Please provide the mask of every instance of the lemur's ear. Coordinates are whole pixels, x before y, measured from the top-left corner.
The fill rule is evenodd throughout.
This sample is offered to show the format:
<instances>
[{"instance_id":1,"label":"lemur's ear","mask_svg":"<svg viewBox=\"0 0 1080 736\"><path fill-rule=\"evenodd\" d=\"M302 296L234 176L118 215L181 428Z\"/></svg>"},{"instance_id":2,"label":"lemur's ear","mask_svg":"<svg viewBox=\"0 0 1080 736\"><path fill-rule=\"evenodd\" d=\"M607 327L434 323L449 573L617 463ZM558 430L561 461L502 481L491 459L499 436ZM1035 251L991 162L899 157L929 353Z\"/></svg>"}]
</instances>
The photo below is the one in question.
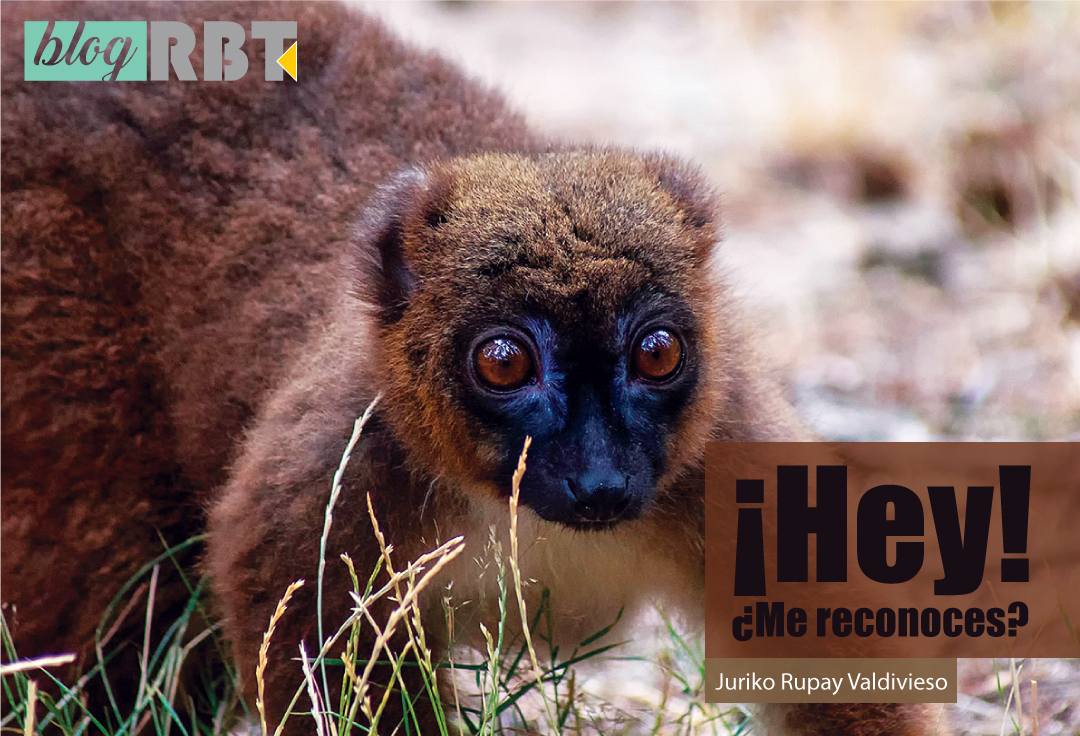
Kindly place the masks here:
<instances>
[{"instance_id":1,"label":"lemur's ear","mask_svg":"<svg viewBox=\"0 0 1080 736\"><path fill-rule=\"evenodd\" d=\"M423 169L414 168L400 172L374 192L363 209L355 240L364 281L374 292L382 325L392 324L401 318L420 285L420 273L416 250L418 242L426 236L425 231L437 230L446 220L447 199Z\"/></svg>"},{"instance_id":2,"label":"lemur's ear","mask_svg":"<svg viewBox=\"0 0 1080 736\"><path fill-rule=\"evenodd\" d=\"M699 233L699 247L697 253L699 261L707 260L720 239L720 210L718 194L701 171L679 160L663 155L654 155L647 158L648 164L657 179L658 185L668 193L682 210L682 219L686 225Z\"/></svg>"}]
</instances>

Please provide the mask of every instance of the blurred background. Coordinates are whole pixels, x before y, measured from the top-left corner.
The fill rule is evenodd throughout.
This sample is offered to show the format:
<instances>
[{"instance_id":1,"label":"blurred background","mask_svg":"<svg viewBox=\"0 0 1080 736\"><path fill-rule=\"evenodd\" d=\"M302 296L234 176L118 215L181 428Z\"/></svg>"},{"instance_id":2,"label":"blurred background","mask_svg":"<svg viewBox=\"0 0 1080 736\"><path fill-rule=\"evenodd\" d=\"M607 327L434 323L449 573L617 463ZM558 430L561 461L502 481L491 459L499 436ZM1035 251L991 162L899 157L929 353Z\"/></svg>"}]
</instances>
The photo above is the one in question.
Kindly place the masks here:
<instances>
[{"instance_id":1,"label":"blurred background","mask_svg":"<svg viewBox=\"0 0 1080 736\"><path fill-rule=\"evenodd\" d=\"M721 190L726 223L723 261L756 326L756 339L788 382L801 414L826 438L862 440L998 439L1009 440L1080 440L1080 2L760 3L509 3L443 2L437 3L363 3L403 37L442 54L500 90L542 131L563 138L671 151L697 161ZM1038 734L1080 734L1080 668L1076 660L1001 661L965 660L960 665L960 700L953 714L962 734L1030 733L1037 718ZM607 665L580 686L604 733L650 733L655 712L685 710L687 693L658 635L659 663ZM1018 724L1009 694L1014 679L1022 683L1023 721ZM746 723L735 708L721 717L726 729L742 733ZM1030 680L1039 679L1039 702L1032 708Z\"/></svg>"},{"instance_id":2,"label":"blurred background","mask_svg":"<svg viewBox=\"0 0 1080 736\"><path fill-rule=\"evenodd\" d=\"M995 3L527 3L365 3L403 37L453 60L505 93L539 130L560 137L675 152L700 163L722 193L727 235L722 257L758 328L757 340L787 378L802 414L826 438L869 440L987 439L1080 440L1080 4L1075 2Z\"/></svg>"}]
</instances>

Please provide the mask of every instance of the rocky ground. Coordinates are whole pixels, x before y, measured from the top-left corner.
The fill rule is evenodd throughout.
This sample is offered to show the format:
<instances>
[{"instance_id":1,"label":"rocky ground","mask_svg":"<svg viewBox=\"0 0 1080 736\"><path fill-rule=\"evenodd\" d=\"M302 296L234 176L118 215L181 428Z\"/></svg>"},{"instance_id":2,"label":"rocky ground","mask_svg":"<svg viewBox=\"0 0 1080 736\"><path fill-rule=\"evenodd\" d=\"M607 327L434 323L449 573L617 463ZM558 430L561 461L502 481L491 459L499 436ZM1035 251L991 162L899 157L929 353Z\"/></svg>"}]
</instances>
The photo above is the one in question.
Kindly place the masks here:
<instances>
[{"instance_id":1,"label":"rocky ground","mask_svg":"<svg viewBox=\"0 0 1080 736\"><path fill-rule=\"evenodd\" d=\"M403 35L444 54L505 91L539 128L564 137L673 151L699 161L723 193L727 236L722 256L758 327L758 340L792 382L793 399L823 437L864 440L990 439L1080 440L1080 5L1073 3L648 4L644 3L406 3L369 5ZM1080 669L1075 661L1040 660L1022 668L1025 734L1032 728L1029 680L1039 680L1038 734L1080 733ZM969 734L1017 733L1005 714L1009 663L974 660L963 664L958 717ZM614 686L610 677L591 686L632 709L662 700L663 682Z\"/></svg>"}]
</instances>

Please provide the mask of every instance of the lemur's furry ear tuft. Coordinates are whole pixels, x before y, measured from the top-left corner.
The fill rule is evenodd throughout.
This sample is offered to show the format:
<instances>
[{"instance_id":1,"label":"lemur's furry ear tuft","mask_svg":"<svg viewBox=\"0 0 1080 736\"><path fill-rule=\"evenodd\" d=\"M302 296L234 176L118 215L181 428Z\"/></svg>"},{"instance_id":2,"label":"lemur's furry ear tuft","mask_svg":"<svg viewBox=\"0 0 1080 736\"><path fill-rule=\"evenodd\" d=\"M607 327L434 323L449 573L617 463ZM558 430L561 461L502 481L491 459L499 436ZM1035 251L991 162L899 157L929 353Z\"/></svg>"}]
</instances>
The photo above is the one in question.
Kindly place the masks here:
<instances>
[{"instance_id":1,"label":"lemur's furry ear tuft","mask_svg":"<svg viewBox=\"0 0 1080 736\"><path fill-rule=\"evenodd\" d=\"M392 324L401 318L420 285L420 280L414 259L415 255L410 253L424 229L436 230L447 221L448 197L423 169L413 168L399 173L375 191L363 209L355 240L364 280L374 292L382 325Z\"/></svg>"},{"instance_id":2,"label":"lemur's furry ear tuft","mask_svg":"<svg viewBox=\"0 0 1080 736\"><path fill-rule=\"evenodd\" d=\"M720 239L720 217L719 196L702 172L695 167L664 155L647 156L648 165L656 177L658 185L668 193L681 209L683 222L689 227L700 232L700 246L698 254L701 259L707 259Z\"/></svg>"}]
</instances>

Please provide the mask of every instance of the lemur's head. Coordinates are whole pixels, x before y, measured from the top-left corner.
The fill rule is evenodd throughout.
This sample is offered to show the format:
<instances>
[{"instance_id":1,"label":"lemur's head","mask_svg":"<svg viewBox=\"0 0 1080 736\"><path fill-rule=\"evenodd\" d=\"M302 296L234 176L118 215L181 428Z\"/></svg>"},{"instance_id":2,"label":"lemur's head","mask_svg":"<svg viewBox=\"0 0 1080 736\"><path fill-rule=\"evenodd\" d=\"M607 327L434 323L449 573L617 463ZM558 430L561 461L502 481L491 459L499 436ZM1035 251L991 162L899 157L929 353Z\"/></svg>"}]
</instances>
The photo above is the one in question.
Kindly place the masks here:
<instances>
[{"instance_id":1,"label":"lemur's head","mask_svg":"<svg viewBox=\"0 0 1080 736\"><path fill-rule=\"evenodd\" d=\"M386 390L385 411L394 435L423 465L445 471L464 488L505 495L526 436L534 437L520 494L523 502L544 519L581 529L601 529L645 514L674 476L699 457L710 434L724 383L717 347L723 339L710 256L718 235L714 196L698 172L670 158L603 150L560 152L533 156L496 154L454 159L402 174L372 199L357 237L366 287L377 292L381 336L379 348Z\"/></svg>"}]
</instances>

